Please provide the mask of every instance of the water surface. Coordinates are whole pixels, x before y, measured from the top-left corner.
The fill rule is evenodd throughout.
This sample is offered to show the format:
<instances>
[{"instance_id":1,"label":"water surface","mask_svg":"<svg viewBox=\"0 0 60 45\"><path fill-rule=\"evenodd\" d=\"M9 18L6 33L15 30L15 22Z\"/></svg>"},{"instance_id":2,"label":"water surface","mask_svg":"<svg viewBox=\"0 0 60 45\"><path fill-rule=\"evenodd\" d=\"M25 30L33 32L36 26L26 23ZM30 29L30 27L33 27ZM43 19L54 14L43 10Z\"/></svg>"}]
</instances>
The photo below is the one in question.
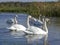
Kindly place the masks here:
<instances>
[{"instance_id":1,"label":"water surface","mask_svg":"<svg viewBox=\"0 0 60 45\"><path fill-rule=\"evenodd\" d=\"M49 24L47 24L48 26L49 31L48 36L49 37L47 37L43 35L26 35L22 32L16 32L12 31L11 33L8 29L5 28L9 26L6 24L6 20L12 18L14 18L14 15L16 15L16 13L0 13L0 45L60 45L60 18L55 18L57 17L51 18L51 19ZM24 25L26 27L27 27L26 22L27 16L29 15L23 14L17 14L18 16L17 21L18 19L18 23Z\"/></svg>"}]
</instances>

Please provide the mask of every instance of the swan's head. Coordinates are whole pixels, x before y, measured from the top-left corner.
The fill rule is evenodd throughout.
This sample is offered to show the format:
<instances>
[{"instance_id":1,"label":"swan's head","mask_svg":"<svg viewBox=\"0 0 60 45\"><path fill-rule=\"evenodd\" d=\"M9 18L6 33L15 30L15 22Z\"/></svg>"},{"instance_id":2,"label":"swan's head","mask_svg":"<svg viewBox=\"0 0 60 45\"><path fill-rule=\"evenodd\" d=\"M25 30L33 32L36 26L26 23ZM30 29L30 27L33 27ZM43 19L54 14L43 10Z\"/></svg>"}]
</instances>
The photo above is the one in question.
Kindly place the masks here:
<instances>
[{"instance_id":1,"label":"swan's head","mask_svg":"<svg viewBox=\"0 0 60 45\"><path fill-rule=\"evenodd\" d=\"M45 19L45 16L42 16L42 20L44 23Z\"/></svg>"},{"instance_id":2,"label":"swan's head","mask_svg":"<svg viewBox=\"0 0 60 45\"><path fill-rule=\"evenodd\" d=\"M44 22L50 23L48 22L51 20L45 17L42 19L43 21Z\"/></svg>"},{"instance_id":3,"label":"swan's head","mask_svg":"<svg viewBox=\"0 0 60 45\"><path fill-rule=\"evenodd\" d=\"M27 17L32 18L32 16L30 15Z\"/></svg>"},{"instance_id":4,"label":"swan's head","mask_svg":"<svg viewBox=\"0 0 60 45\"><path fill-rule=\"evenodd\" d=\"M48 20L44 15L42 18L43 23L44 22L48 22L47 23L49 22L49 18Z\"/></svg>"},{"instance_id":5,"label":"swan's head","mask_svg":"<svg viewBox=\"0 0 60 45\"><path fill-rule=\"evenodd\" d=\"M46 21L49 22L51 20L48 18L46 18Z\"/></svg>"},{"instance_id":6,"label":"swan's head","mask_svg":"<svg viewBox=\"0 0 60 45\"><path fill-rule=\"evenodd\" d=\"M50 19L44 16L43 15L43 19L47 22L51 21L50 20Z\"/></svg>"}]
</instances>

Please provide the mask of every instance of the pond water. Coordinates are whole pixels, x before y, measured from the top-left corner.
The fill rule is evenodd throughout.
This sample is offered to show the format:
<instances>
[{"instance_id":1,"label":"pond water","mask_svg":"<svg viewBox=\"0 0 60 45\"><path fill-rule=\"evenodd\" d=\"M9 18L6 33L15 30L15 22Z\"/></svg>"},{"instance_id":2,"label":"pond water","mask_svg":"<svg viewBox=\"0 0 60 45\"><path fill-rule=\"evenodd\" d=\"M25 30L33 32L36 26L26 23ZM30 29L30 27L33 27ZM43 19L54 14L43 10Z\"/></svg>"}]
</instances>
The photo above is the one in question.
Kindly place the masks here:
<instances>
[{"instance_id":1,"label":"pond water","mask_svg":"<svg viewBox=\"0 0 60 45\"><path fill-rule=\"evenodd\" d=\"M48 37L44 35L26 35L22 32L16 32L12 31L11 33L8 29L5 28L9 26L6 24L6 20L12 18L14 18L14 15L16 15L16 13L0 13L0 45L60 45L60 18L55 18L57 17L51 18L49 25L48 23L47 26L48 24L49 34L48 32ZM18 16L17 21L18 19L18 23L24 25L26 27L27 27L26 22L26 20L28 15L26 14L17 14Z\"/></svg>"}]
</instances>

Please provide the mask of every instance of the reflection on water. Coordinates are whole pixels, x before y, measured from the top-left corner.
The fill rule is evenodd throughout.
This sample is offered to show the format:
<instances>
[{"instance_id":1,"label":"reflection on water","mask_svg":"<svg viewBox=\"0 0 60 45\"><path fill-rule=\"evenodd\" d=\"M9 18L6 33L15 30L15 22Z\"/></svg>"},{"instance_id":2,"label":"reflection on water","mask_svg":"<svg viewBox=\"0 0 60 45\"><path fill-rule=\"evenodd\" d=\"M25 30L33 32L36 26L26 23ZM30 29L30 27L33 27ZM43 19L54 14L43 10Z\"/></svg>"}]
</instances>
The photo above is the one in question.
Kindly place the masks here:
<instances>
[{"instance_id":1,"label":"reflection on water","mask_svg":"<svg viewBox=\"0 0 60 45\"><path fill-rule=\"evenodd\" d=\"M18 32L12 31L10 32L11 36L13 36L15 38L21 38L26 34L24 32L20 31Z\"/></svg>"},{"instance_id":2,"label":"reflection on water","mask_svg":"<svg viewBox=\"0 0 60 45\"><path fill-rule=\"evenodd\" d=\"M45 36L43 35L28 35L24 36L26 37L28 43L31 43L35 41L39 41L38 40L43 38Z\"/></svg>"},{"instance_id":3,"label":"reflection on water","mask_svg":"<svg viewBox=\"0 0 60 45\"><path fill-rule=\"evenodd\" d=\"M44 40L44 45L48 45L48 35L49 34L45 35Z\"/></svg>"},{"instance_id":4,"label":"reflection on water","mask_svg":"<svg viewBox=\"0 0 60 45\"><path fill-rule=\"evenodd\" d=\"M44 45L48 45L46 44L47 40L47 35L27 35L23 33L25 32L14 32L14 31L9 33L15 38L25 38L26 41L28 45L35 45L41 43L39 40L41 40L42 38L45 39L41 42L44 42Z\"/></svg>"},{"instance_id":5,"label":"reflection on water","mask_svg":"<svg viewBox=\"0 0 60 45\"><path fill-rule=\"evenodd\" d=\"M9 32L9 30L4 27L7 27L6 20L10 18L11 18L15 17L13 16L17 14L14 13L2 13L4 14L0 14L0 45L60 45L60 18L55 18L55 17L50 19L50 24L48 24L48 28L49 30L48 35L25 35L24 32L13 32L15 31ZM20 24L21 24L27 27L26 24L27 15L25 14L18 14L19 15L17 19L19 23Z\"/></svg>"}]
</instances>

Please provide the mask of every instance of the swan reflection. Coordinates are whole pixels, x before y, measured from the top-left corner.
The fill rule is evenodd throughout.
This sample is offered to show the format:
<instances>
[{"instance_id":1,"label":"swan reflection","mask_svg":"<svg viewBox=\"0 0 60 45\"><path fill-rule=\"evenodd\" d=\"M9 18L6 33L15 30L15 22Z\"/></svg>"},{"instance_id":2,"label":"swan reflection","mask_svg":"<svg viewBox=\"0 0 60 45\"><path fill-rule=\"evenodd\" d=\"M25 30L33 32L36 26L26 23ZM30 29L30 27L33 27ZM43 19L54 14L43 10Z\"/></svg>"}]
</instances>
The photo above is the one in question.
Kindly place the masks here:
<instances>
[{"instance_id":1,"label":"swan reflection","mask_svg":"<svg viewBox=\"0 0 60 45\"><path fill-rule=\"evenodd\" d=\"M17 31L14 31L10 32L11 36L13 36L15 38L22 38L25 34L21 31L17 32L19 31L15 32Z\"/></svg>"},{"instance_id":2,"label":"swan reflection","mask_svg":"<svg viewBox=\"0 0 60 45\"><path fill-rule=\"evenodd\" d=\"M38 44L38 45L42 44L40 45L48 45L48 39L47 41L48 35L27 35L25 36L27 40L27 43L33 45L31 44L35 45Z\"/></svg>"},{"instance_id":3,"label":"swan reflection","mask_svg":"<svg viewBox=\"0 0 60 45\"><path fill-rule=\"evenodd\" d=\"M45 35L44 40L44 45L48 45L48 35Z\"/></svg>"},{"instance_id":4,"label":"swan reflection","mask_svg":"<svg viewBox=\"0 0 60 45\"><path fill-rule=\"evenodd\" d=\"M28 43L33 43L31 42L38 41L40 39L41 39L46 35L27 35L25 36L26 38Z\"/></svg>"},{"instance_id":5,"label":"swan reflection","mask_svg":"<svg viewBox=\"0 0 60 45\"><path fill-rule=\"evenodd\" d=\"M33 45L31 44L35 45L37 44L40 45L38 44L44 45L48 45L48 40L47 42L48 35L27 35L23 33L25 32L20 32L22 31L18 32L13 31L10 33L13 38L17 38L21 39L26 40L26 41L28 45L30 44Z\"/></svg>"}]
</instances>

